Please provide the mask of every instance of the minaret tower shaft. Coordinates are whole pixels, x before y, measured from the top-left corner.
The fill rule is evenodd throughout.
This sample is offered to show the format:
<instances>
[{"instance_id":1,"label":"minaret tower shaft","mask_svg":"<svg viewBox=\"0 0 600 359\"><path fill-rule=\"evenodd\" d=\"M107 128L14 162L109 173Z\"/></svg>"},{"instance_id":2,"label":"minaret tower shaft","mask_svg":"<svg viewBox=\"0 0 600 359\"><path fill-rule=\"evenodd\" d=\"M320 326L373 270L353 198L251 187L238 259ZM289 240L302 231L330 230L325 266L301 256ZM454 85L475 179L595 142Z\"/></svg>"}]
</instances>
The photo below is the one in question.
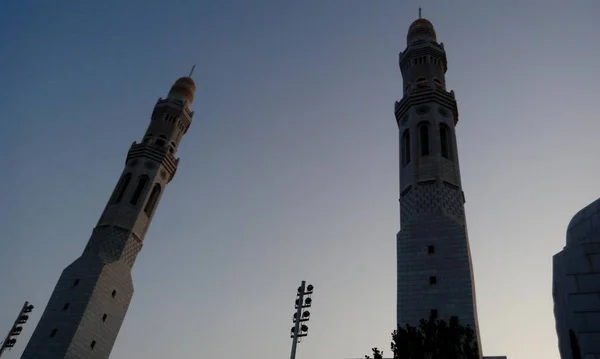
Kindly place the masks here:
<instances>
[{"instance_id":1,"label":"minaret tower shaft","mask_svg":"<svg viewBox=\"0 0 600 359\"><path fill-rule=\"evenodd\" d=\"M446 89L447 60L443 44L438 43L433 25L427 19L419 18L410 25L407 37L407 48L399 55L399 63L403 79L403 98L395 104L395 113L400 135L400 187L401 229L397 236L397 322L401 327L408 323L414 326L433 315L446 320L452 316L457 316L461 324L473 327L479 337L473 271L467 231L464 207L465 200L462 188L455 132L455 127L458 121L458 111L454 93Z\"/></svg>"},{"instance_id":2,"label":"minaret tower shaft","mask_svg":"<svg viewBox=\"0 0 600 359\"><path fill-rule=\"evenodd\" d=\"M177 170L179 159L175 157L180 141L191 125L193 114L189 107L194 99L195 85L190 77L182 77L175 82L166 99L159 98L153 110L150 123L141 143L134 142L127 155L124 169L110 198L81 256L64 269L38 324L23 354L21 359L105 359L109 357L134 293L131 270L136 258L142 247L145 236L166 185L171 181Z\"/></svg>"}]
</instances>

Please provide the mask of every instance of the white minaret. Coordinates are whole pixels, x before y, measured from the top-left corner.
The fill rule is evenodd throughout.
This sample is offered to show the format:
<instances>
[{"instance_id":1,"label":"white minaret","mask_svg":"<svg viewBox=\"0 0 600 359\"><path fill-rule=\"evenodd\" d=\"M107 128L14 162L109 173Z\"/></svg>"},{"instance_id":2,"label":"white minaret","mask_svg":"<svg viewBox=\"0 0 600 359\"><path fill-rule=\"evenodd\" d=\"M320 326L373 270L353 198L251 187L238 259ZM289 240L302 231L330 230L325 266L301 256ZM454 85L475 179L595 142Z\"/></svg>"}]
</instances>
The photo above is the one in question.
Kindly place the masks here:
<instances>
[{"instance_id":1,"label":"white minaret","mask_svg":"<svg viewBox=\"0 0 600 359\"><path fill-rule=\"evenodd\" d=\"M400 186L401 230L397 236L397 324L403 326L408 323L414 326L432 314L446 320L453 316L457 316L462 325L471 325L479 337L473 272L467 232L464 205L465 201L462 189L455 132L458 116L457 105L453 91L447 92L445 77L447 62L443 44L438 43L433 25L428 20L420 18L411 24L407 37L407 48L400 55L400 68L402 73L404 88L403 99L395 104L395 113L400 135Z\"/></svg>"},{"instance_id":2,"label":"white minaret","mask_svg":"<svg viewBox=\"0 0 600 359\"><path fill-rule=\"evenodd\" d=\"M175 174L179 160L175 156L179 143L191 124L193 113L189 107L194 98L195 84L190 77L182 77L175 82L166 99L159 99L154 108L149 126L141 143L133 143L127 155L123 172L81 256L66 268L61 275L44 312L23 354L22 359L105 359L109 357L134 292L131 274L131 269L140 250L163 191Z\"/></svg>"}]
</instances>

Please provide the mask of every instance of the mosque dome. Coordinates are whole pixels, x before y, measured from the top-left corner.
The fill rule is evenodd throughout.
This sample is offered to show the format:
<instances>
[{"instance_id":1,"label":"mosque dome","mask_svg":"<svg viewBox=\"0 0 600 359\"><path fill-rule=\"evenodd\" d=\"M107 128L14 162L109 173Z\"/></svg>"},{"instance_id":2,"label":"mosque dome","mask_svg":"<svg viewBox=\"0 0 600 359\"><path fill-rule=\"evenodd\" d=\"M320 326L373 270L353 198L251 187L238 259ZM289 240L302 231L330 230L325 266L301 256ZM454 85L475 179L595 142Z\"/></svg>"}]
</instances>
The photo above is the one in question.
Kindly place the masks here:
<instances>
[{"instance_id":1,"label":"mosque dome","mask_svg":"<svg viewBox=\"0 0 600 359\"><path fill-rule=\"evenodd\" d=\"M580 245L578 244L593 242L600 242L600 198L585 207L576 214L571 220L568 226L567 233L567 246Z\"/></svg>"},{"instance_id":2,"label":"mosque dome","mask_svg":"<svg viewBox=\"0 0 600 359\"><path fill-rule=\"evenodd\" d=\"M407 36L407 46L414 42L418 40L424 40L433 41L437 42L436 33L432 23L428 20L423 18L419 18L412 23L409 28Z\"/></svg>"},{"instance_id":3,"label":"mosque dome","mask_svg":"<svg viewBox=\"0 0 600 359\"><path fill-rule=\"evenodd\" d=\"M189 77L180 77L174 84L170 89L168 97L181 100L185 100L191 104L194 99L194 95L196 88L194 81Z\"/></svg>"}]
</instances>

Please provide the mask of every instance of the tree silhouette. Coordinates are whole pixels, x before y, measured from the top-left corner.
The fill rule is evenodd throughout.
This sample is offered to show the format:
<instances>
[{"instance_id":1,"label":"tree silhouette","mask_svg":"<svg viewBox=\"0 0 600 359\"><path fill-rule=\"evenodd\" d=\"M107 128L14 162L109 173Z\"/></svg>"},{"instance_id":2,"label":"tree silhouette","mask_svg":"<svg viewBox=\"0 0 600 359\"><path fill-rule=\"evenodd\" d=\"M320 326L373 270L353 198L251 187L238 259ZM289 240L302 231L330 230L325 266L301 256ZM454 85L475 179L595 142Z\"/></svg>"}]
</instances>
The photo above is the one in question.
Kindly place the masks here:
<instances>
[{"instance_id":1,"label":"tree silhouette","mask_svg":"<svg viewBox=\"0 0 600 359\"><path fill-rule=\"evenodd\" d=\"M413 327L407 324L405 327L400 327L392 333L391 349L394 359L480 359L478 345L474 330L469 326L464 326L460 325L457 317L451 317L448 321L440 320L433 316L428 320L422 319L418 327ZM372 350L373 359L383 359L383 352L374 347ZM371 359L369 355L365 355L365 359Z\"/></svg>"},{"instance_id":2,"label":"tree silhouette","mask_svg":"<svg viewBox=\"0 0 600 359\"><path fill-rule=\"evenodd\" d=\"M383 352L377 349L379 348L376 347L372 348L373 356L373 358L372 359L383 359ZM365 355L365 358L367 359L371 359L368 355Z\"/></svg>"}]
</instances>

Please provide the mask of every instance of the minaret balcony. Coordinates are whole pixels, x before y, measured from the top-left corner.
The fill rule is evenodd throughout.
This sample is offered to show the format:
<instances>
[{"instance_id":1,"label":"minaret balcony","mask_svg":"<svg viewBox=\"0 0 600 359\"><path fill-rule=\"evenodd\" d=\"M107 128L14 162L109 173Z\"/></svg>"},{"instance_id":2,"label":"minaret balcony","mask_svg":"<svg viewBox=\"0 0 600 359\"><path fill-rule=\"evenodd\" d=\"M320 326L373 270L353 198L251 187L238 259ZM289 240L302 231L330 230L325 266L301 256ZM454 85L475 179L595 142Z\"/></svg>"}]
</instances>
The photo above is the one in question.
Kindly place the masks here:
<instances>
[{"instance_id":1,"label":"minaret balcony","mask_svg":"<svg viewBox=\"0 0 600 359\"><path fill-rule=\"evenodd\" d=\"M442 89L426 87L428 88L421 88L411 89L400 101L395 103L395 113L397 122L414 106L425 104L433 102L444 107L452 111L455 126L458 121L458 110L454 92L448 92Z\"/></svg>"},{"instance_id":2,"label":"minaret balcony","mask_svg":"<svg viewBox=\"0 0 600 359\"><path fill-rule=\"evenodd\" d=\"M165 99L159 98L159 99L156 104L155 107L161 107L166 106L173 107L185 112L189 117L189 118L193 118L194 111L192 111L185 105L183 101L170 99Z\"/></svg>"},{"instance_id":3,"label":"minaret balcony","mask_svg":"<svg viewBox=\"0 0 600 359\"><path fill-rule=\"evenodd\" d=\"M429 43L421 44L418 46L409 46L405 51L400 53L400 64L401 68L406 68L414 58L424 56L430 56L435 57L441 59L443 66L444 74L447 70L447 63L446 54L442 46L436 43L432 42L427 42Z\"/></svg>"},{"instance_id":4,"label":"minaret balcony","mask_svg":"<svg viewBox=\"0 0 600 359\"><path fill-rule=\"evenodd\" d=\"M175 172L179 162L179 159L177 159L164 148L159 146L141 143L134 142L131 147L127 155L126 162L132 159L137 158L143 158L151 160L162 164L170 174L172 176Z\"/></svg>"}]
</instances>

